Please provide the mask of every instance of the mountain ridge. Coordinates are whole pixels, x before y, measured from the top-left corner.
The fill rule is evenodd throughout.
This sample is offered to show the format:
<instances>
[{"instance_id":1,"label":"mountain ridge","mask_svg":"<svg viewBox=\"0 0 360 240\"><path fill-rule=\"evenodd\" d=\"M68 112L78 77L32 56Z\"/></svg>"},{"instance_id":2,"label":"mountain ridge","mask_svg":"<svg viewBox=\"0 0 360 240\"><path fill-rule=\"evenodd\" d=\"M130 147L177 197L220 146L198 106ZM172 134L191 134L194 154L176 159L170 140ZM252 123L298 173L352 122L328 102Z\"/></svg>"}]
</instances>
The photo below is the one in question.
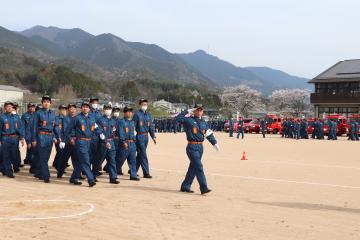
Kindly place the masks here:
<instances>
[{"instance_id":1,"label":"mountain ridge","mask_svg":"<svg viewBox=\"0 0 360 240\"><path fill-rule=\"evenodd\" d=\"M94 35L79 28L64 29L53 26L46 27L38 25L20 32L14 32L0 27L0 46L13 48L40 58L47 62L52 62L66 66L77 72L102 80L111 81L118 81L142 79L149 77L156 81L175 82L179 84L194 84L215 89L244 84L267 94L273 90L281 88L308 88L307 79L291 75L283 71L266 67L240 67L218 57L207 53L203 50L198 50L192 53L174 54L155 44L127 41L111 33L106 33ZM5 35L5 39L1 35Z\"/></svg>"}]
</instances>

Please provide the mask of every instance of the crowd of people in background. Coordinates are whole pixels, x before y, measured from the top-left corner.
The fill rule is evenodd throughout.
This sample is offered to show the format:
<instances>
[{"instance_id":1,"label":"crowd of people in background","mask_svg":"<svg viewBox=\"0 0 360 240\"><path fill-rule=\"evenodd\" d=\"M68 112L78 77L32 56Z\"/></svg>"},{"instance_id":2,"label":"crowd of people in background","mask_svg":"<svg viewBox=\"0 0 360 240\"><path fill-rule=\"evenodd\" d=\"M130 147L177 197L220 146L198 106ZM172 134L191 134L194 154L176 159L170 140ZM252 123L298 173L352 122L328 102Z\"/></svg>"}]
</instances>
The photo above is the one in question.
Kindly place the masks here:
<instances>
[{"instance_id":1,"label":"crowd of people in background","mask_svg":"<svg viewBox=\"0 0 360 240\"><path fill-rule=\"evenodd\" d=\"M312 130L311 133L311 139L317 139L321 140L325 139L325 135L327 135L327 140L338 140L338 124L337 119L314 119L310 124L307 119L285 119L282 123L282 137L286 138L303 139L309 139L309 131L308 133L309 124ZM348 136L348 140L359 141L359 123L354 119L350 119L350 126L347 134ZM326 129L326 134L324 133Z\"/></svg>"}]
</instances>

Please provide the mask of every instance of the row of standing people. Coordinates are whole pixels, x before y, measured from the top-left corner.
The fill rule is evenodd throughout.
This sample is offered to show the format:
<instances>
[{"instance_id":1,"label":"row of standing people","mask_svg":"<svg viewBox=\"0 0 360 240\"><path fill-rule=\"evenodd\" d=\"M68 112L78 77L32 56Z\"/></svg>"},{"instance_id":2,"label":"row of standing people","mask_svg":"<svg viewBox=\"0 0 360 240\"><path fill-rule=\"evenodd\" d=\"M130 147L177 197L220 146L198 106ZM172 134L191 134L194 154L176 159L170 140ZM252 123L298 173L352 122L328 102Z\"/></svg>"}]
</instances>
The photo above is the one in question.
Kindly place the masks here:
<instances>
[{"instance_id":1,"label":"row of standing people","mask_svg":"<svg viewBox=\"0 0 360 240\"><path fill-rule=\"evenodd\" d=\"M301 139L309 139L308 129L309 125L308 121L305 119L287 119L287 118L282 121L281 127L282 128L281 135L282 138ZM324 134L324 126L325 122L328 126L328 140L337 140L337 131L338 125L336 119L330 119L326 122L322 120L316 119L312 124L313 130L311 134L311 139L325 139ZM359 140L359 124L356 120L352 119L350 122L349 134L348 135L348 140L357 141ZM237 122L238 127L237 130L237 138L239 139L241 134L242 140L244 137L244 122L241 116ZM269 123L264 119L259 119L260 131L262 134L263 138L265 138L267 131L267 126ZM230 118L229 123L229 136L233 138L234 130L234 120Z\"/></svg>"}]
</instances>

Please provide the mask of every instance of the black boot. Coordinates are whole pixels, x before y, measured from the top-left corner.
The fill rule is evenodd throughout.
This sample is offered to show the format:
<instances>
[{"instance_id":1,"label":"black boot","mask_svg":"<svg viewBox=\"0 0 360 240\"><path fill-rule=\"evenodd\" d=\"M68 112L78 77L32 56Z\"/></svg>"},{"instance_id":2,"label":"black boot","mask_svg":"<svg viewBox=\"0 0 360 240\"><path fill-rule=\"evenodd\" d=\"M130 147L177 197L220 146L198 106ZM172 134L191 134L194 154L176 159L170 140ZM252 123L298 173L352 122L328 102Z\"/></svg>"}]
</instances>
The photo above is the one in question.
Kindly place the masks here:
<instances>
[{"instance_id":1,"label":"black boot","mask_svg":"<svg viewBox=\"0 0 360 240\"><path fill-rule=\"evenodd\" d=\"M70 179L69 182L75 185L80 185L83 183L79 181L80 180L74 179Z\"/></svg>"},{"instance_id":2,"label":"black boot","mask_svg":"<svg viewBox=\"0 0 360 240\"><path fill-rule=\"evenodd\" d=\"M116 179L110 179L110 184L118 184L121 182Z\"/></svg>"}]
</instances>

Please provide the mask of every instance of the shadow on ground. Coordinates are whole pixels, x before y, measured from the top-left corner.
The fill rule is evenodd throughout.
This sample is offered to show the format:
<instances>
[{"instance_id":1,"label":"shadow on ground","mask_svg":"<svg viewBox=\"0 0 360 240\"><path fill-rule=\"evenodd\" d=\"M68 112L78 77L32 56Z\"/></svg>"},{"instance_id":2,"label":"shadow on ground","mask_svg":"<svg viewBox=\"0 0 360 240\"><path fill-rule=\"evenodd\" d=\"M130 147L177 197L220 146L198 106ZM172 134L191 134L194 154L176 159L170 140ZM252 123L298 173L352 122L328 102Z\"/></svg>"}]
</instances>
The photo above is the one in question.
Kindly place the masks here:
<instances>
[{"instance_id":1,"label":"shadow on ground","mask_svg":"<svg viewBox=\"0 0 360 240\"><path fill-rule=\"evenodd\" d=\"M269 202L251 201L247 201L250 203L255 204L272 206L288 208L299 209L309 210L328 211L333 211L349 213L353 213L360 214L360 209L351 208L345 207L335 206L320 204L303 203L299 202Z\"/></svg>"}]
</instances>

